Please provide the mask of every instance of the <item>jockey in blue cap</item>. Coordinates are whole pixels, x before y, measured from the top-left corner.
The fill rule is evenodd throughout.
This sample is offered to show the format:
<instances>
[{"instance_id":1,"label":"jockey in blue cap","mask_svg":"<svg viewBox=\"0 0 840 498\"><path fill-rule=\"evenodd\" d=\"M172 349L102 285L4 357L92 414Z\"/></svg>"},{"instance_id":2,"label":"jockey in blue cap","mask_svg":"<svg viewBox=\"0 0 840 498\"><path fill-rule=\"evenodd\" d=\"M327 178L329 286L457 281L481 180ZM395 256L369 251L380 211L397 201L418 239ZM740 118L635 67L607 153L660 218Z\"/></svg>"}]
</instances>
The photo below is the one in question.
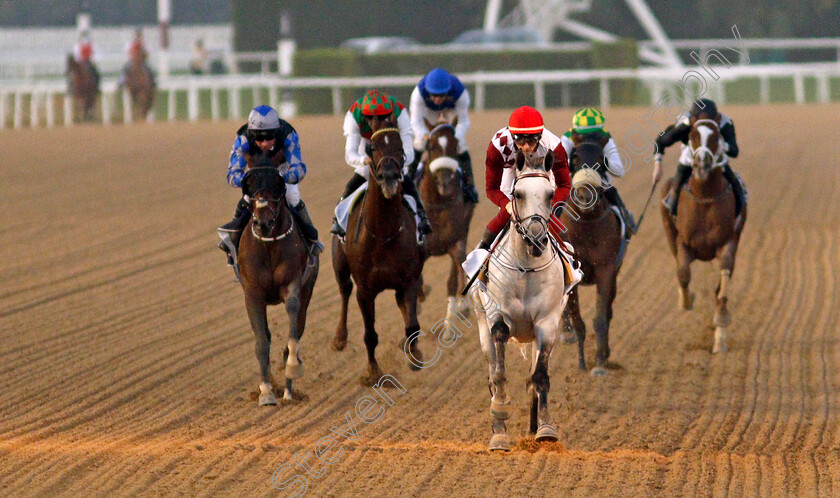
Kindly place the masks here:
<instances>
[{"instance_id":1,"label":"jockey in blue cap","mask_svg":"<svg viewBox=\"0 0 840 498\"><path fill-rule=\"evenodd\" d=\"M271 106L262 105L255 108L250 112L247 123L240 127L231 150L227 175L227 181L230 186L240 188L246 169L253 166L254 160L262 154L267 154L283 176L286 184L286 201L291 208L291 212L313 252L323 250L323 246L318 240L318 234L305 205L300 197L299 184L306 175L306 166L302 159L298 133L288 122L279 118L278 113ZM228 253L228 263L235 267L236 252L242 231L246 226L252 214L249 198L243 197L237 205L233 220L218 229L222 241L218 247Z\"/></svg>"},{"instance_id":2,"label":"jockey in blue cap","mask_svg":"<svg viewBox=\"0 0 840 498\"><path fill-rule=\"evenodd\" d=\"M425 148L431 131L426 122L434 126L442 120L455 126L455 136L458 141L458 157L459 165L464 175L463 189L465 201L474 203L478 202L478 194L475 188L470 157L466 137L470 124L468 113L470 98L468 91L457 77L440 68L435 68L422 78L411 94L409 109L414 140L415 156L408 168L409 177L414 178L422 153Z\"/></svg>"}]
</instances>

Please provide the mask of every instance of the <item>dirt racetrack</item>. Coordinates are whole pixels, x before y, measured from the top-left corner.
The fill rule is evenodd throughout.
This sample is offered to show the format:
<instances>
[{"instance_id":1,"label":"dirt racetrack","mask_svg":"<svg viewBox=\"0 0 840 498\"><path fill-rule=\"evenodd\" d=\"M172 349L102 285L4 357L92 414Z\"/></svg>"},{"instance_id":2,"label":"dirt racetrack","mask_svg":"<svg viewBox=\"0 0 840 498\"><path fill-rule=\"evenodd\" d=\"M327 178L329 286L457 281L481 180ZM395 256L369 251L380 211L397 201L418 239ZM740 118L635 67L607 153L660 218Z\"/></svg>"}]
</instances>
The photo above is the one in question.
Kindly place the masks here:
<instances>
[{"instance_id":1,"label":"dirt racetrack","mask_svg":"<svg viewBox=\"0 0 840 498\"><path fill-rule=\"evenodd\" d=\"M275 469L303 457L320 477L307 476L309 496L498 496L760 495L833 496L840 494L840 305L840 167L840 106L726 107L737 127L742 156L732 163L750 188L750 212L733 279L728 353L711 356L714 266L705 262L693 265L694 311L678 312L675 270L654 205L629 249L619 281L611 338L613 368L605 379L577 372L575 346L557 346L552 360L550 404L562 444L538 446L526 443L525 361L511 353L509 377L515 412L507 426L517 446L510 454L487 453L491 421L484 360L474 326L432 368L411 373L397 343L404 329L390 292L378 299L379 361L408 391L388 390L394 402L377 421L366 425L355 418L358 441L341 439L330 466L319 464L311 452L332 426L349 428L343 415L372 390L357 381L365 366L361 319L355 299L351 300L349 348L339 353L328 348L337 320L339 298L328 253L324 254L301 351L307 374L296 385L304 400L267 408L256 407L258 368L241 292L216 245L215 227L229 219L239 194L225 184L226 159L237 123L187 123L3 131L0 137L4 157L0 175L0 341L0 496L146 496L167 495L286 496L299 485L280 491L271 485ZM341 119L330 116L295 119L309 172L301 190L326 243L332 207L352 171L342 161ZM424 275L435 287L420 316L424 331L445 314L446 259L429 261ZM474 115L469 138L480 183L487 139L506 122L508 111ZM637 216L650 188L650 168L636 159L618 188ZM608 109L608 127L620 141L646 109ZM288 333L282 308L271 309L276 363ZM471 247L494 210L483 194L470 231ZM571 118L571 109L545 112L548 128L561 133ZM583 311L591 334L593 291L582 293ZM677 152L666 153L666 174L673 174ZM278 484L304 470L278 472ZM420 347L430 357L433 339L425 337ZM589 336L586 355L591 363L595 343Z\"/></svg>"}]
</instances>

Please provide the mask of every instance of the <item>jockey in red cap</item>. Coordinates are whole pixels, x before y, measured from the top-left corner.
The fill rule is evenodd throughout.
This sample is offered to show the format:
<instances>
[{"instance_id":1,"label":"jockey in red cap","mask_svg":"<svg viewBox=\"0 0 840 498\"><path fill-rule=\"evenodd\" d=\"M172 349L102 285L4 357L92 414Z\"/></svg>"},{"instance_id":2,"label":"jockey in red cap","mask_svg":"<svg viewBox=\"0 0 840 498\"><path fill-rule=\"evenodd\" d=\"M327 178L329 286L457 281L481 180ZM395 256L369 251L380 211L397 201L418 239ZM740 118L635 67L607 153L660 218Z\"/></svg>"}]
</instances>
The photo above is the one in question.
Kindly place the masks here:
<instances>
[{"instance_id":1,"label":"jockey in red cap","mask_svg":"<svg viewBox=\"0 0 840 498\"><path fill-rule=\"evenodd\" d=\"M511 218L511 188L516 175L515 163L516 151L521 150L526 154L538 159L544 158L548 151L553 151L554 163L551 172L555 186L550 228L560 226L559 217L563 204L571 192L571 182L566 153L559 137L545 128L542 116L535 108L524 106L515 110L510 116L508 126L501 129L493 136L486 153L486 196L500 208L498 214L489 223L478 246L478 250L471 253L467 264L472 260L480 260L479 264L483 261L492 243Z\"/></svg>"}]
</instances>

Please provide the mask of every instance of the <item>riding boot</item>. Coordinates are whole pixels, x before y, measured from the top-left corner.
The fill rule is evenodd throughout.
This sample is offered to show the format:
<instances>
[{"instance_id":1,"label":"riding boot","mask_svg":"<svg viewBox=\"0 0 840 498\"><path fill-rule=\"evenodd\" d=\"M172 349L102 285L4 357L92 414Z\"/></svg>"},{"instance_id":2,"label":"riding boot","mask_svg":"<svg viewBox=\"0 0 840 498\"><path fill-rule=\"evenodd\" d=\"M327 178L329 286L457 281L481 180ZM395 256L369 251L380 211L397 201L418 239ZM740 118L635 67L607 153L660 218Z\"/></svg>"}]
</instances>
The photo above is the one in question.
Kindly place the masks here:
<instances>
[{"instance_id":1,"label":"riding boot","mask_svg":"<svg viewBox=\"0 0 840 498\"><path fill-rule=\"evenodd\" d=\"M302 232L308 244L316 254L324 250L324 246L318 239L318 232L313 223L306 207L305 203L302 200L293 208L292 213Z\"/></svg>"},{"instance_id":2,"label":"riding boot","mask_svg":"<svg viewBox=\"0 0 840 498\"><path fill-rule=\"evenodd\" d=\"M406 166L407 175L410 179L416 183L419 180L415 177L417 176L417 171L422 155L424 151L420 150L414 149L414 158L412 162Z\"/></svg>"},{"instance_id":3,"label":"riding boot","mask_svg":"<svg viewBox=\"0 0 840 498\"><path fill-rule=\"evenodd\" d=\"M465 151L458 155L458 161L463 173L463 184L464 201L470 203L478 203L479 198L478 193L475 187L471 159L469 151Z\"/></svg>"},{"instance_id":4,"label":"riding boot","mask_svg":"<svg viewBox=\"0 0 840 498\"><path fill-rule=\"evenodd\" d=\"M737 219L746 204L746 194L743 188L743 186L740 180L731 168L728 163L724 165L723 174L724 178L731 184L735 198L735 206L736 210L735 213Z\"/></svg>"},{"instance_id":5,"label":"riding boot","mask_svg":"<svg viewBox=\"0 0 840 498\"><path fill-rule=\"evenodd\" d=\"M418 228L423 235L427 235L433 231L428 221L425 210L415 185L411 178L405 177L403 179L403 193L410 196L415 200L417 214L420 219Z\"/></svg>"},{"instance_id":6,"label":"riding boot","mask_svg":"<svg viewBox=\"0 0 840 498\"><path fill-rule=\"evenodd\" d=\"M482 249L489 250L492 244L498 235L498 233L492 231L488 228L486 228L479 243L477 248Z\"/></svg>"},{"instance_id":7,"label":"riding boot","mask_svg":"<svg viewBox=\"0 0 840 498\"><path fill-rule=\"evenodd\" d=\"M357 173L355 173L348 182L343 192L339 202L357 190L362 185L366 182L365 178ZM338 222L334 214L334 216L330 232L339 236L340 237L344 237L345 233Z\"/></svg>"},{"instance_id":8,"label":"riding boot","mask_svg":"<svg viewBox=\"0 0 840 498\"><path fill-rule=\"evenodd\" d=\"M611 187L604 191L604 196L610 203L618 208L626 228L625 234L625 238L629 239L633 235L637 232L637 226L633 216L624 203L615 187Z\"/></svg>"},{"instance_id":9,"label":"riding boot","mask_svg":"<svg viewBox=\"0 0 840 498\"><path fill-rule=\"evenodd\" d=\"M671 212L672 216L676 217L679 195L683 185L687 182L691 174L691 166L687 165L679 164L674 178L672 182L670 190L662 202L665 207Z\"/></svg>"},{"instance_id":10,"label":"riding boot","mask_svg":"<svg viewBox=\"0 0 840 498\"><path fill-rule=\"evenodd\" d=\"M242 231L246 227L251 215L250 206L249 204L243 197L237 204L234 216L232 220L217 229L221 232L227 232L234 249L238 249L238 244L241 238ZM222 240L217 247L227 253L228 257L228 264L233 266L233 255L228 245Z\"/></svg>"}]
</instances>

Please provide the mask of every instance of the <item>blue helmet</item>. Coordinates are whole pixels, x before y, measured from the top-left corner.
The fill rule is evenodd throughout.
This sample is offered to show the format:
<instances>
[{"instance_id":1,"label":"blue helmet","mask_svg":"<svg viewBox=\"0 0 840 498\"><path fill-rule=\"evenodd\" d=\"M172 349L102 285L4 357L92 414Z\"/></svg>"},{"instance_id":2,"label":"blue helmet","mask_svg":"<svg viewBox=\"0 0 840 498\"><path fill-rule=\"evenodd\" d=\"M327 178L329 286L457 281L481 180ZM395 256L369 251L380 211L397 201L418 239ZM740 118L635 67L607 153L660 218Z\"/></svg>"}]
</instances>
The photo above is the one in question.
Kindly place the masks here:
<instances>
[{"instance_id":1,"label":"blue helmet","mask_svg":"<svg viewBox=\"0 0 840 498\"><path fill-rule=\"evenodd\" d=\"M425 78L426 90L431 94L447 94L451 88L451 77L448 72L441 68L435 68L427 74Z\"/></svg>"}]
</instances>

